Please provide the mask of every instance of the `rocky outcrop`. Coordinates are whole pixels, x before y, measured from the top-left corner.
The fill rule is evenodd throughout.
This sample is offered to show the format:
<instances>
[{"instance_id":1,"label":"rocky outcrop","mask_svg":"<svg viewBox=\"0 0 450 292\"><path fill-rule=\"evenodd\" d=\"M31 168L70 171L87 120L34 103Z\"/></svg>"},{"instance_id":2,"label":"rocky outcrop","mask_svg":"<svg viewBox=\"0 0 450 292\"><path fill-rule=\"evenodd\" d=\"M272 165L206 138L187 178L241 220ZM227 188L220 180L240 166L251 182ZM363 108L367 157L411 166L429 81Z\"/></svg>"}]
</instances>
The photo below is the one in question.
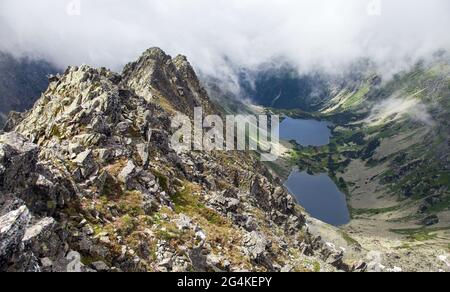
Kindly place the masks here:
<instances>
[{"instance_id":1,"label":"rocky outcrop","mask_svg":"<svg viewBox=\"0 0 450 292\"><path fill-rule=\"evenodd\" d=\"M0 198L0 202L4 202L10 200L20 200L26 203L31 210L42 215L52 215L58 206L63 207L68 200L74 196L74 187L62 171L58 170L55 166L38 161L39 147L29 141L22 135L15 132L11 132L0 136L0 190L4 195ZM12 194L13 196L8 196L5 194Z\"/></svg>"},{"instance_id":2,"label":"rocky outcrop","mask_svg":"<svg viewBox=\"0 0 450 292\"><path fill-rule=\"evenodd\" d=\"M0 218L0 271L22 271L29 272L52 271L66 271L67 262L65 258L65 244L63 239L57 231L57 222L52 218L44 218L35 223L31 223L37 219L31 213L26 206L22 206L17 209L6 214Z\"/></svg>"},{"instance_id":3,"label":"rocky outcrop","mask_svg":"<svg viewBox=\"0 0 450 292\"><path fill-rule=\"evenodd\" d=\"M10 261L15 253L18 253L20 250L21 241L25 234L26 228L30 220L30 216L29 211L24 205L18 209L14 211L8 213L0 218L0 267L3 267L2 270Z\"/></svg>"},{"instance_id":4,"label":"rocky outcrop","mask_svg":"<svg viewBox=\"0 0 450 292\"><path fill-rule=\"evenodd\" d=\"M420 223L425 226L431 226L435 225L439 223L439 217L435 215L431 215L423 219Z\"/></svg>"},{"instance_id":5,"label":"rocky outcrop","mask_svg":"<svg viewBox=\"0 0 450 292\"><path fill-rule=\"evenodd\" d=\"M39 259L45 259L55 261L64 261L64 239L57 233L58 225L55 219L50 217L39 218L45 214L54 214L60 200L67 195L59 191L63 188L64 183L59 183L49 170L38 163L38 146L30 142L22 135L12 132L0 136L0 167L1 171L0 196L1 233L0 240L0 271L42 271L43 266ZM54 182L49 181L46 177L50 177Z\"/></svg>"},{"instance_id":6,"label":"rocky outcrop","mask_svg":"<svg viewBox=\"0 0 450 292\"><path fill-rule=\"evenodd\" d=\"M259 262L267 264L271 264L270 263L267 258L268 254L268 249L270 248L271 244L266 237L259 233L255 231L247 234L244 238L244 250L250 257L254 261Z\"/></svg>"},{"instance_id":7,"label":"rocky outcrop","mask_svg":"<svg viewBox=\"0 0 450 292\"><path fill-rule=\"evenodd\" d=\"M251 187L250 194L252 196L256 199L258 205L264 210L269 213L272 219L278 224L285 224L286 230L294 233L304 225L305 221L303 215L299 211L293 197L287 191L283 186L275 186L264 177L259 175L254 180Z\"/></svg>"},{"instance_id":8,"label":"rocky outcrop","mask_svg":"<svg viewBox=\"0 0 450 292\"><path fill-rule=\"evenodd\" d=\"M148 101L157 100L163 98L168 100L173 107L177 110L192 115L194 107L201 107L207 112L212 112L212 107L205 89L201 86L196 74L186 57L182 56L178 56L173 59L158 48L151 48L144 53L139 60L126 66L123 72L123 85L133 90L136 94L146 97Z\"/></svg>"},{"instance_id":9,"label":"rocky outcrop","mask_svg":"<svg viewBox=\"0 0 450 292\"><path fill-rule=\"evenodd\" d=\"M0 187L4 190L10 192L19 189L25 189L30 179L31 175L35 171L38 155L38 149L37 145L31 143L24 137L16 133L8 133L0 136Z\"/></svg>"}]
</instances>

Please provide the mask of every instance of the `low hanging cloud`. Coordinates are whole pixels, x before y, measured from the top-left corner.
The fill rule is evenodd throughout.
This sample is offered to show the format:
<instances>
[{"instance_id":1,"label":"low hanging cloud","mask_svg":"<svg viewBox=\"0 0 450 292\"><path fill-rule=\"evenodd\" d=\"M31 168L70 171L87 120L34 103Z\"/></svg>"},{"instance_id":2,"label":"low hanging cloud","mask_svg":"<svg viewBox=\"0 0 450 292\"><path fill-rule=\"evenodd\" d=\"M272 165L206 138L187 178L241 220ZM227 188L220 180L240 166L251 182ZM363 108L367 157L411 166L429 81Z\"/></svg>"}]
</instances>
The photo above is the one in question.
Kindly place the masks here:
<instances>
[{"instance_id":1,"label":"low hanging cloud","mask_svg":"<svg viewBox=\"0 0 450 292\"><path fill-rule=\"evenodd\" d=\"M401 119L408 118L416 122L419 122L431 127L435 125L435 122L432 117L428 110L427 106L418 99L412 96L407 98L396 97L392 97L381 102L373 107L371 115L367 120L368 123L374 125L379 125L383 123L390 122Z\"/></svg>"},{"instance_id":2,"label":"low hanging cloud","mask_svg":"<svg viewBox=\"0 0 450 292\"><path fill-rule=\"evenodd\" d=\"M119 70L126 63L136 58L141 52L150 47L159 46L172 55L179 53L187 55L194 65L205 74L220 76L230 75L229 63L251 68L275 58L287 59L300 70L308 70L319 67L329 70L338 70L357 58L370 57L388 74L398 71L413 61L438 49L450 49L450 38L448 32L450 25L450 1L444 0L190 0L0 0L0 50L10 52L17 56L42 57L62 67L69 65L85 63L95 66L104 66Z\"/></svg>"}]
</instances>

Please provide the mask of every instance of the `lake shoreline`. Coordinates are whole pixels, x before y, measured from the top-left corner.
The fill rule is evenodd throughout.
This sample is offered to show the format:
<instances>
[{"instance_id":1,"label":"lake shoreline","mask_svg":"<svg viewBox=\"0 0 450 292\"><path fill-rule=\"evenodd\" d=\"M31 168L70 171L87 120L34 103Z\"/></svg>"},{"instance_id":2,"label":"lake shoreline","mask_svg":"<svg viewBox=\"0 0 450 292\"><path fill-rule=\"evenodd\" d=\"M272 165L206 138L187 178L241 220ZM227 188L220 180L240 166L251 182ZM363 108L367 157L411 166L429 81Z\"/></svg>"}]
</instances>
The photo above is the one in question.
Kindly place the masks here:
<instances>
[{"instance_id":1,"label":"lake shoreline","mask_svg":"<svg viewBox=\"0 0 450 292\"><path fill-rule=\"evenodd\" d=\"M299 204L313 217L335 226L342 226L348 224L351 220L350 211L347 204L346 194L340 190L339 185L326 172L314 173L298 167L291 169L288 177L284 179L286 187ZM320 121L310 119L306 120L302 119L294 119L290 117L286 117L280 125L280 136L282 140L289 141L296 148L302 147L309 148L326 146L330 143L332 135L332 128L330 122Z\"/></svg>"}]
</instances>

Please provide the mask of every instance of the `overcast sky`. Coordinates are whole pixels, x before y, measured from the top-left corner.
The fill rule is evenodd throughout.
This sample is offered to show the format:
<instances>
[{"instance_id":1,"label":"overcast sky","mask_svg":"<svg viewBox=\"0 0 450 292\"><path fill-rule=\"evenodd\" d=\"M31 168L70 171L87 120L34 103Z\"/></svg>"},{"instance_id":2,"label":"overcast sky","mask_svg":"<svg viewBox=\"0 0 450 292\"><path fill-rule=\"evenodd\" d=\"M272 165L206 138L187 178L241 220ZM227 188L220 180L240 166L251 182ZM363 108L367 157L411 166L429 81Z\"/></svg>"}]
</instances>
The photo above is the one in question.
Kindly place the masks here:
<instances>
[{"instance_id":1,"label":"overcast sky","mask_svg":"<svg viewBox=\"0 0 450 292\"><path fill-rule=\"evenodd\" d=\"M62 67L69 65L85 63L97 66L105 66L118 70L126 63L134 59L148 47L159 46L172 55L180 53L187 55L196 67L208 73L220 74L224 69L223 60L225 56L235 64L253 66L279 56L287 58L300 68L306 70L320 66L328 68L338 68L355 58L369 56L390 71L405 66L405 57L416 58L428 54L440 48L450 48L450 0L130 0L0 0L0 50L12 52L17 55L41 56ZM77 10L76 1L81 2L81 10Z\"/></svg>"}]
</instances>

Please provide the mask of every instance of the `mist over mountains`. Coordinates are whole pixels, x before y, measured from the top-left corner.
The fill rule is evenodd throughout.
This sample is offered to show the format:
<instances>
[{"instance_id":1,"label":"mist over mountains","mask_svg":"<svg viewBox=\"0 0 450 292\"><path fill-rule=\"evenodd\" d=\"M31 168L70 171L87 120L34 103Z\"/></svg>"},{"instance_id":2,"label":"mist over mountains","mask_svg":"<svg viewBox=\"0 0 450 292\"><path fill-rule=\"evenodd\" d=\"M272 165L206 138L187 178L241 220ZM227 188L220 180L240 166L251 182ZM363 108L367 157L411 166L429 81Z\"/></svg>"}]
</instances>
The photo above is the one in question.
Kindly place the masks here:
<instances>
[{"instance_id":1,"label":"mist over mountains","mask_svg":"<svg viewBox=\"0 0 450 292\"><path fill-rule=\"evenodd\" d=\"M105 66L117 71L129 60L137 57L140 52L151 46L164 47L171 55L181 51L190 58L197 69L208 75L237 79L230 65L254 68L280 57L285 59L300 72L321 68L333 72L340 71L357 59L369 57L380 67L380 72L390 76L409 65L439 49L450 47L448 35L450 3L445 0L392 0L388 1L366 0L339 0L299 1L295 0L267 1L248 0L244 1L224 0L213 1L203 0L182 1L170 0L133 0L133 5L117 0L64 0L46 0L38 1L16 0L5 0L0 3L0 49L21 56L42 57L63 68L69 65L86 63L95 66ZM80 10L68 13L67 4L80 2Z\"/></svg>"},{"instance_id":2,"label":"mist over mountains","mask_svg":"<svg viewBox=\"0 0 450 292\"><path fill-rule=\"evenodd\" d=\"M36 100L48 86L47 75L59 71L48 62L41 60L34 60L27 58L14 58L12 55L0 52L0 125L4 122L9 111L24 111L30 109Z\"/></svg>"}]
</instances>

